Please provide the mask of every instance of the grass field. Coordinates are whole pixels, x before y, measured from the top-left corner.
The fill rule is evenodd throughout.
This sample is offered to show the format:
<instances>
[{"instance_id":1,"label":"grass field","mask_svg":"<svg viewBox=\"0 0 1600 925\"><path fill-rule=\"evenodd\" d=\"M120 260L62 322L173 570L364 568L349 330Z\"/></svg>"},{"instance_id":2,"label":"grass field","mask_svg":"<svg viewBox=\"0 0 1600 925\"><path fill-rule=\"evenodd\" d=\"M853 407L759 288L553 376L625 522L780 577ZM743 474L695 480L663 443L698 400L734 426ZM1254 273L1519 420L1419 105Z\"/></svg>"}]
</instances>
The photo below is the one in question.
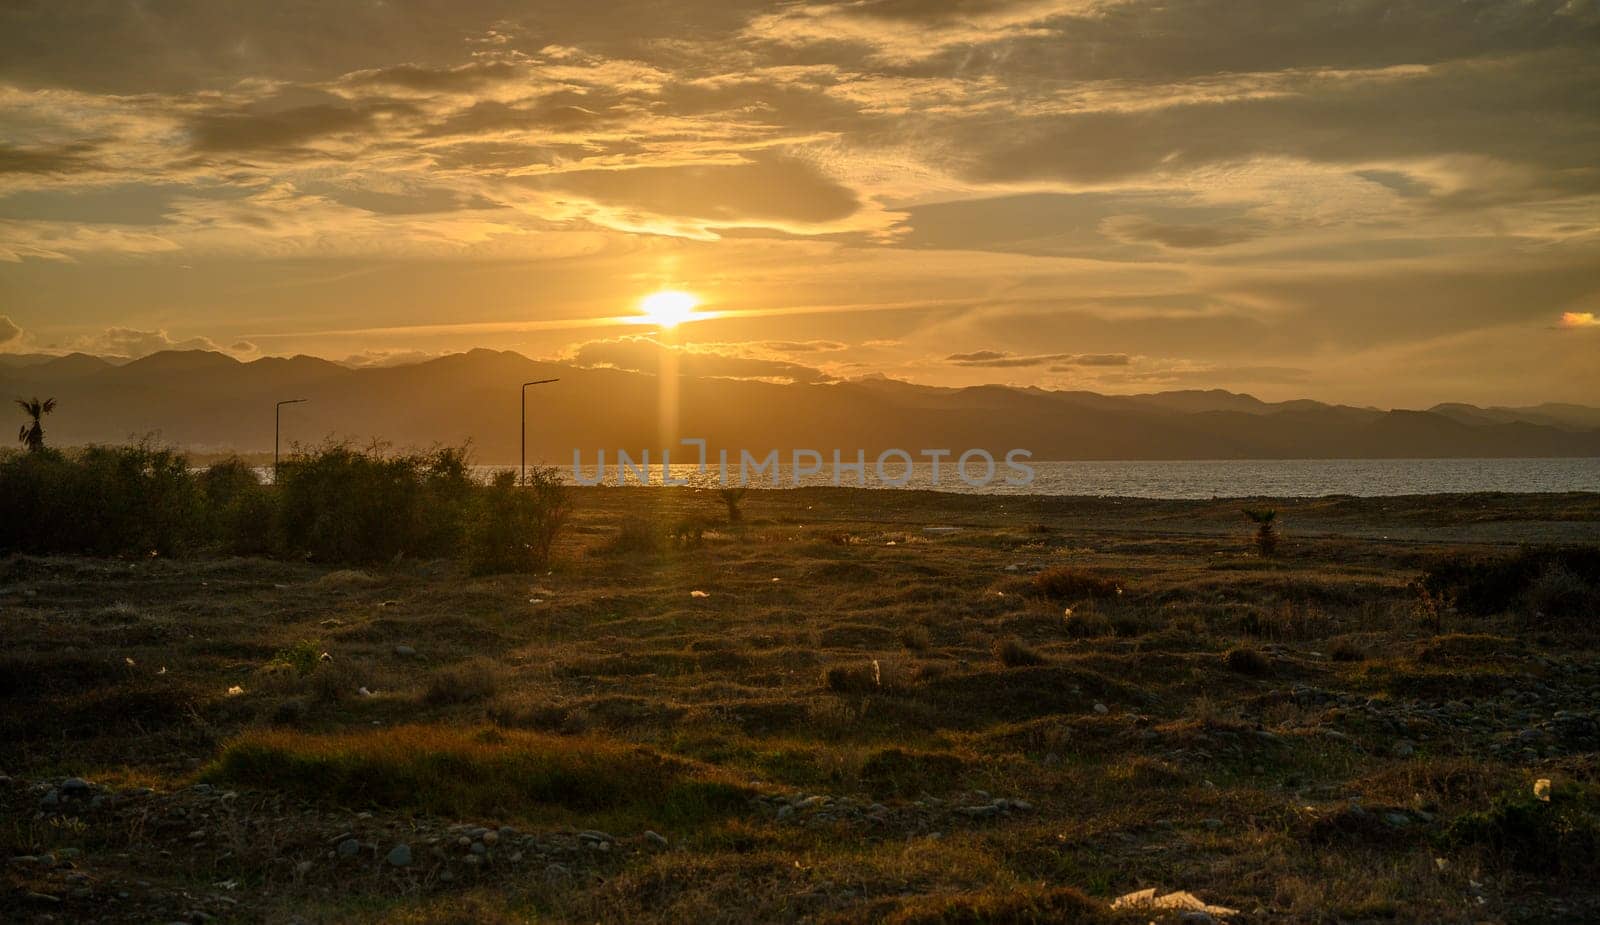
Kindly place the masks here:
<instances>
[{"instance_id":1,"label":"grass field","mask_svg":"<svg viewBox=\"0 0 1600 925\"><path fill-rule=\"evenodd\" d=\"M0 560L0 892L0 916L15 921L818 922L1308 921L1575 921L1600 917L1600 661L1589 619L1553 621L1528 608L1477 617L1458 614L1414 586L1435 557L1503 554L1521 543L1600 543L1600 495L1314 500L1279 504L1279 555L1256 556L1238 503L975 497L860 490L752 492L734 526L714 495L664 489L577 491L573 519L548 575L470 579L457 563L404 561L354 572L257 558ZM1212 907L1156 910L1117 898L1150 889Z\"/></svg>"}]
</instances>

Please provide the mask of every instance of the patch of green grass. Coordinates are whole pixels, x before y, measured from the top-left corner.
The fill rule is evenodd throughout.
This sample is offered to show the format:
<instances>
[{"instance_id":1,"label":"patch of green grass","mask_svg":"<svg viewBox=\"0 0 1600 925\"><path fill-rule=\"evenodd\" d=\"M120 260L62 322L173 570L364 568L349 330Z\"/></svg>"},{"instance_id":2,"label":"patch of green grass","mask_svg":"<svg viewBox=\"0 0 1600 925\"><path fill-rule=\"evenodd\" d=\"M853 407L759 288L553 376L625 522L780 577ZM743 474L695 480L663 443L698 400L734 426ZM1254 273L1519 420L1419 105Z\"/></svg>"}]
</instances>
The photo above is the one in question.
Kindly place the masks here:
<instances>
[{"instance_id":1,"label":"patch of green grass","mask_svg":"<svg viewBox=\"0 0 1600 925\"><path fill-rule=\"evenodd\" d=\"M1576 881L1593 883L1600 875L1600 785L1567 782L1551 788L1548 801L1540 800L1530 788L1500 795L1487 810L1464 814L1451 822L1444 839L1451 846L1479 846L1490 855L1519 870L1550 875L1558 874Z\"/></svg>"},{"instance_id":2,"label":"patch of green grass","mask_svg":"<svg viewBox=\"0 0 1600 925\"><path fill-rule=\"evenodd\" d=\"M940 893L868 903L827 919L830 925L850 925L869 922L891 925L1048 925L1107 922L1111 920L1105 908L1076 889L1061 887L1029 887L1013 890L994 890L954 893Z\"/></svg>"},{"instance_id":3,"label":"patch of green grass","mask_svg":"<svg viewBox=\"0 0 1600 925\"><path fill-rule=\"evenodd\" d=\"M739 811L751 794L711 768L635 746L598 738L556 737L524 732L414 725L380 731L323 735L274 730L249 733L229 743L203 776L212 781L285 791L310 800L343 806L371 806L434 813L457 819L508 814L533 819L553 815L612 813L669 823L690 823Z\"/></svg>"},{"instance_id":4,"label":"patch of green grass","mask_svg":"<svg viewBox=\"0 0 1600 925\"><path fill-rule=\"evenodd\" d=\"M861 771L862 782L877 793L914 797L922 793L941 793L955 788L967 766L967 761L955 753L919 751L897 748L886 748L873 753L866 758Z\"/></svg>"}]
</instances>

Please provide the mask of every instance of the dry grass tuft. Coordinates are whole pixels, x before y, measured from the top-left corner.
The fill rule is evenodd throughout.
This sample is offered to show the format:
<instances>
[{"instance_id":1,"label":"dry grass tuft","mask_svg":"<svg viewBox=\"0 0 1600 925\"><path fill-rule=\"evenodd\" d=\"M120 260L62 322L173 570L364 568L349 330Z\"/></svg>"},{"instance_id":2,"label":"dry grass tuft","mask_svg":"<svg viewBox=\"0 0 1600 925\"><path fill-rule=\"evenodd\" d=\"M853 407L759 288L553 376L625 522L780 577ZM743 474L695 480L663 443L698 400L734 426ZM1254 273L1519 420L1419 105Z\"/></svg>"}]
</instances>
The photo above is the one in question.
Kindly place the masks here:
<instances>
[{"instance_id":1,"label":"dry grass tuft","mask_svg":"<svg viewBox=\"0 0 1600 925\"><path fill-rule=\"evenodd\" d=\"M511 811L526 818L550 810L592 811L633 809L655 818L700 818L743 806L749 794L701 765L616 741L598 738L554 737L526 732L416 725L378 731L319 736L280 730L250 732L228 744L204 776L212 780L279 791L345 808L367 806L439 813L462 819Z\"/></svg>"},{"instance_id":2,"label":"dry grass tuft","mask_svg":"<svg viewBox=\"0 0 1600 925\"><path fill-rule=\"evenodd\" d=\"M463 663L438 670L431 675L423 699L430 705L442 705L474 703L489 699L498 691L500 684L501 668L491 660L484 658L475 658Z\"/></svg>"},{"instance_id":3,"label":"dry grass tuft","mask_svg":"<svg viewBox=\"0 0 1600 925\"><path fill-rule=\"evenodd\" d=\"M997 643L994 650L995 656L1005 667L1026 667L1049 664L1049 659L1016 637L1010 637Z\"/></svg>"},{"instance_id":4,"label":"dry grass tuft","mask_svg":"<svg viewBox=\"0 0 1600 925\"><path fill-rule=\"evenodd\" d=\"M904 647L911 651L921 652L930 649L932 645L931 636L925 627L918 625L911 625L902 628L899 634L899 640Z\"/></svg>"},{"instance_id":5,"label":"dry grass tuft","mask_svg":"<svg viewBox=\"0 0 1600 925\"><path fill-rule=\"evenodd\" d=\"M1058 566L1039 573L1033 577L1033 588L1040 594L1050 599L1068 602L1120 596L1123 592L1123 585L1117 578L1104 576L1075 567Z\"/></svg>"},{"instance_id":6,"label":"dry grass tuft","mask_svg":"<svg viewBox=\"0 0 1600 925\"><path fill-rule=\"evenodd\" d=\"M1258 650L1248 646L1240 646L1229 650L1223 655L1223 660L1228 669L1237 673L1255 677L1268 676L1272 671L1272 661Z\"/></svg>"}]
</instances>

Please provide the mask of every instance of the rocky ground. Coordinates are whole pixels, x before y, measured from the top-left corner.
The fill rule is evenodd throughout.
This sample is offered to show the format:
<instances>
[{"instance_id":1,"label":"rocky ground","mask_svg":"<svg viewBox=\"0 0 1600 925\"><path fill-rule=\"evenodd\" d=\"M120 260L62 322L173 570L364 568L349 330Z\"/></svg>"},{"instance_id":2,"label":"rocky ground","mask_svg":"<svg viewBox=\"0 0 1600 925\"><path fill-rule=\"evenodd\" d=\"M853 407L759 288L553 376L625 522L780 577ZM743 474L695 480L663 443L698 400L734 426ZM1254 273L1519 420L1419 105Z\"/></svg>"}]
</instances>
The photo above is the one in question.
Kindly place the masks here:
<instances>
[{"instance_id":1,"label":"rocky ground","mask_svg":"<svg viewBox=\"0 0 1600 925\"><path fill-rule=\"evenodd\" d=\"M1025 505L990 511L916 495L889 511L879 498L788 493L752 500L746 526L711 531L701 545L617 549L627 518L669 526L705 500L639 509L639 496L590 495L551 575L470 580L435 562L353 571L254 560L130 561L12 559L0 565L0 619L8 638L0 680L0 920L36 922L609 921L716 922L1216 921L1575 921L1600 919L1600 651L1587 619L1557 621L1521 605L1487 616L1431 607L1414 584L1434 556L1509 556L1520 539L1600 537L1597 505L1476 499L1397 540L1419 505L1286 507L1284 549L1270 561L1253 554L1233 509L1222 505ZM1056 594L1042 578L1064 568L1086 588L1104 578L1110 596Z\"/></svg>"}]
</instances>

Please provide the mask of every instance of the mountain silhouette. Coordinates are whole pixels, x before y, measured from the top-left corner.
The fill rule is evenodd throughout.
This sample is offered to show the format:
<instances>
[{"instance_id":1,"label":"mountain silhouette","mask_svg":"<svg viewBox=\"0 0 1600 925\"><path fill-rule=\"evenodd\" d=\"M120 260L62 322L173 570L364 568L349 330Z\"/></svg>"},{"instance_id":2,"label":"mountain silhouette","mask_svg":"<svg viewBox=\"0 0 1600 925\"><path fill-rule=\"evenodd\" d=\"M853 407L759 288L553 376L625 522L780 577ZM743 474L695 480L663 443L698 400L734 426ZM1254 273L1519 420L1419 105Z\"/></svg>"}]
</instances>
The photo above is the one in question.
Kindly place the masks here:
<instances>
[{"instance_id":1,"label":"mountain silhouette","mask_svg":"<svg viewBox=\"0 0 1600 925\"><path fill-rule=\"evenodd\" d=\"M273 447L273 402L293 397L309 400L283 412L284 444L315 443L330 437L414 447L471 441L482 463L512 463L518 458L519 385L526 380L560 378L560 383L529 389L529 460L570 464L575 447L591 462L596 452L676 446L678 437L704 437L714 449L788 452L792 448L856 451L988 448L997 454L1023 447L1040 459L1419 458L1446 457L1600 456L1600 408L1554 404L1518 409L1445 404L1426 410L1381 410L1303 401L1271 402L1220 390L1118 395L997 386L938 388L878 377L836 382L797 384L722 378L683 378L678 381L678 427L667 433L660 422L660 390L655 376L612 368L585 368L484 349L408 365L357 369L309 356L241 361L221 353L171 350L129 361L83 355L11 357L0 363L0 394L55 396L60 407L50 420L50 442L61 446L121 441L152 433L171 444L197 451L267 451ZM681 447L673 458L691 461Z\"/></svg>"}]
</instances>

